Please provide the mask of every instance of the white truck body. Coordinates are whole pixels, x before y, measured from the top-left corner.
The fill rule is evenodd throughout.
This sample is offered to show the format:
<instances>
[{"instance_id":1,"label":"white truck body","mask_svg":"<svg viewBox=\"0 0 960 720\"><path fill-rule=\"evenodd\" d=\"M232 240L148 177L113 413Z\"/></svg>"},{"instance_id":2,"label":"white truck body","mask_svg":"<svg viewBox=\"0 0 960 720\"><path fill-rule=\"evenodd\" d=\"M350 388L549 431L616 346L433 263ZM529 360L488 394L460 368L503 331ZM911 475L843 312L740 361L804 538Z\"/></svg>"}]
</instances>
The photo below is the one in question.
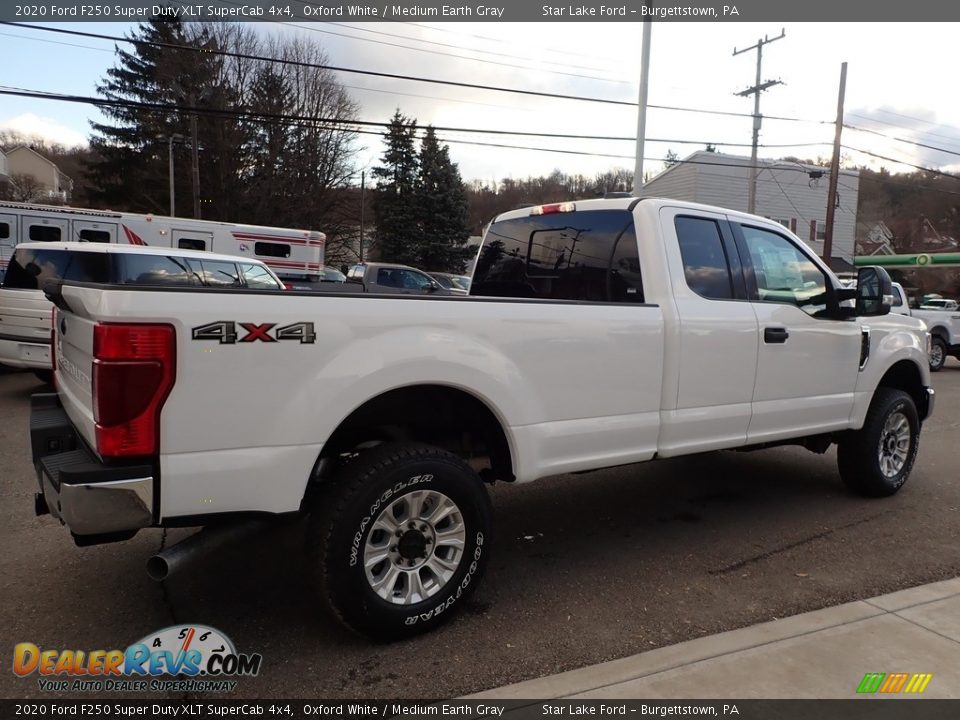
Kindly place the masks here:
<instances>
[{"instance_id":1,"label":"white truck body","mask_svg":"<svg viewBox=\"0 0 960 720\"><path fill-rule=\"evenodd\" d=\"M942 307L930 306L922 306L918 309L909 307L906 293L901 285L893 282L894 301L890 312L914 317L923 320L931 337L930 365L933 372L941 369L947 356L951 356L960 359L960 311L948 309L949 304ZM948 304L955 301L943 301Z\"/></svg>"},{"instance_id":2,"label":"white truck body","mask_svg":"<svg viewBox=\"0 0 960 720\"><path fill-rule=\"evenodd\" d=\"M801 293L822 280L827 298L840 291L838 281L801 241L771 221L735 212L675 201L610 199L571 204L570 226L590 227L582 213L616 213L630 222L624 242L628 260L608 261L606 284L628 282L622 302L484 296L475 273L470 298L332 294L191 292L64 284L59 293L55 336L58 398L66 420L90 454L109 465L112 459L99 456L94 336L107 323L172 327L175 372L157 415L156 444L136 472L151 474L137 487L148 511L137 527L205 522L225 513L288 513L305 509L313 484L323 484L335 458L382 441L416 440L442 446L488 466L486 477L524 483L553 475L715 450L795 442L823 448L864 427L881 386L909 398L920 421L933 410L923 322L899 315L830 318L806 305L779 300L789 280L770 276L808 273L794 283ZM726 251L752 234L788 248L752 256L765 270L757 298L708 299L690 288L702 267L691 265L692 245L678 235L685 222L723 228ZM556 277L590 263L587 231L581 229L552 264ZM62 502L34 439L35 456L48 506ZM497 228L538 218L529 208L497 217L484 242L493 245ZM86 522L78 536L132 529ZM542 246L575 236L568 228L542 237ZM459 447L460 436L472 436L473 452ZM531 273L531 288L546 281Z\"/></svg>"}]
</instances>

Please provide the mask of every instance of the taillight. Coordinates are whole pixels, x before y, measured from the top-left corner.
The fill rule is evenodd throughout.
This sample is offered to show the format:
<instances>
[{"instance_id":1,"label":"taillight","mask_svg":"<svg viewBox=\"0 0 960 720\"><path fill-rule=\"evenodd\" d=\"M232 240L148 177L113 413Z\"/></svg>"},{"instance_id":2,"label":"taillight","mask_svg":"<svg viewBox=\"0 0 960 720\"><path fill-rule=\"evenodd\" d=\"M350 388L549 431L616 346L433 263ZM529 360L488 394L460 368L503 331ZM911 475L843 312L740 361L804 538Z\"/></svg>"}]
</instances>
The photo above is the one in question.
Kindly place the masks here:
<instances>
[{"instance_id":1,"label":"taillight","mask_svg":"<svg viewBox=\"0 0 960 720\"><path fill-rule=\"evenodd\" d=\"M92 390L96 428L97 451L103 457L154 456L159 450L159 425L161 409L174 384L175 376L176 336L173 326L158 324L97 324L94 329Z\"/></svg>"}]
</instances>

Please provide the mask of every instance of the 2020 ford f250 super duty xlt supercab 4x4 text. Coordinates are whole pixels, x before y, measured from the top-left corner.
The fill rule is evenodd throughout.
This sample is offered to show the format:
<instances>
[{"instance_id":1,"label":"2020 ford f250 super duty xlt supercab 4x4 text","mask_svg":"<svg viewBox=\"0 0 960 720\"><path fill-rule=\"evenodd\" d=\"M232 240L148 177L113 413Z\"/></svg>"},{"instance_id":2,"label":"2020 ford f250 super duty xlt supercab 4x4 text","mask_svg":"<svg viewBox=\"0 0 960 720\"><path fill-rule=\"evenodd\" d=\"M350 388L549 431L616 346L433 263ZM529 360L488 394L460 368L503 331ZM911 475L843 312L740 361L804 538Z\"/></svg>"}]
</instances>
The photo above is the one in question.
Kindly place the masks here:
<instances>
[{"instance_id":1,"label":"2020 ford f250 super duty xlt supercab 4x4 text","mask_svg":"<svg viewBox=\"0 0 960 720\"><path fill-rule=\"evenodd\" d=\"M323 600L348 626L374 637L393 638L429 629L450 616L478 584L490 553L491 509L483 481L526 482L549 476L721 449L801 444L820 453L836 442L840 475L852 490L871 497L894 494L914 467L922 421L933 411L924 326L917 319L889 314L890 280L882 269L862 268L857 288L848 290L800 240L772 221L736 212L668 200L608 199L526 208L498 216L486 231L468 298L145 288L65 280L46 289L56 304L54 343L58 394L35 395L31 426L33 454L42 492L37 505L66 523L79 545L118 540L150 527L211 525L239 515L309 512L309 561Z\"/></svg>"}]
</instances>

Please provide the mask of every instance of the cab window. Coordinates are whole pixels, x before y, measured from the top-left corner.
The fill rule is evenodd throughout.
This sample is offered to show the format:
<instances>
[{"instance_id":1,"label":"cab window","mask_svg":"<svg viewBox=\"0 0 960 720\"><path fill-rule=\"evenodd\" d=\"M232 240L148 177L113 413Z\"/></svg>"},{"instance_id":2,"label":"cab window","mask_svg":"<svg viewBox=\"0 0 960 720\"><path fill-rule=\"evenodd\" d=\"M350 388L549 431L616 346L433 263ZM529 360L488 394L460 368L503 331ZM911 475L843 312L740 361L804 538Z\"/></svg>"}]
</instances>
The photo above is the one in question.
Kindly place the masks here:
<instances>
[{"instance_id":1,"label":"cab window","mask_svg":"<svg viewBox=\"0 0 960 720\"><path fill-rule=\"evenodd\" d=\"M684 267L685 278L689 288L704 298L723 300L733 298L732 278L719 227L716 221L712 219L680 216L674 220Z\"/></svg>"},{"instance_id":2,"label":"cab window","mask_svg":"<svg viewBox=\"0 0 960 720\"><path fill-rule=\"evenodd\" d=\"M525 216L496 222L488 229L471 284L471 295L600 302L643 303L643 294L637 241L631 213L626 210L590 210Z\"/></svg>"},{"instance_id":3,"label":"cab window","mask_svg":"<svg viewBox=\"0 0 960 720\"><path fill-rule=\"evenodd\" d=\"M239 273L236 264L232 262L208 260L204 259L199 261L203 283L210 287L240 287L241 283ZM198 261L192 259L192 263L196 264Z\"/></svg>"},{"instance_id":4,"label":"cab window","mask_svg":"<svg viewBox=\"0 0 960 720\"><path fill-rule=\"evenodd\" d=\"M241 263L240 267L246 287L260 289L283 289L274 277L264 266L245 263Z\"/></svg>"},{"instance_id":5,"label":"cab window","mask_svg":"<svg viewBox=\"0 0 960 720\"><path fill-rule=\"evenodd\" d=\"M753 300L761 302L785 303L795 305L810 315L816 316L826 310L828 281L825 274L810 257L786 237L764 229L748 226L740 226L752 265L757 287L757 296Z\"/></svg>"}]
</instances>

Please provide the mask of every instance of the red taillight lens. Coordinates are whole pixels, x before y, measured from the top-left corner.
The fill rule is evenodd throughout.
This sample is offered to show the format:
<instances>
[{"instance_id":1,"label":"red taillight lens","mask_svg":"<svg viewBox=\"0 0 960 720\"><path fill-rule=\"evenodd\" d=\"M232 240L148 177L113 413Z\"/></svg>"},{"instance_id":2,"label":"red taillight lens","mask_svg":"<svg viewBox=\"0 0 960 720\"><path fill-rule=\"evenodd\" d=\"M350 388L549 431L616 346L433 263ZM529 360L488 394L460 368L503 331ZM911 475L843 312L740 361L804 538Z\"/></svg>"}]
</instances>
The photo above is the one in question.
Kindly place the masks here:
<instances>
[{"instance_id":1,"label":"red taillight lens","mask_svg":"<svg viewBox=\"0 0 960 720\"><path fill-rule=\"evenodd\" d=\"M156 324L99 324L94 329L93 395L98 453L103 457L151 456L158 452L160 411L174 383L175 375L176 335L173 326Z\"/></svg>"}]
</instances>

